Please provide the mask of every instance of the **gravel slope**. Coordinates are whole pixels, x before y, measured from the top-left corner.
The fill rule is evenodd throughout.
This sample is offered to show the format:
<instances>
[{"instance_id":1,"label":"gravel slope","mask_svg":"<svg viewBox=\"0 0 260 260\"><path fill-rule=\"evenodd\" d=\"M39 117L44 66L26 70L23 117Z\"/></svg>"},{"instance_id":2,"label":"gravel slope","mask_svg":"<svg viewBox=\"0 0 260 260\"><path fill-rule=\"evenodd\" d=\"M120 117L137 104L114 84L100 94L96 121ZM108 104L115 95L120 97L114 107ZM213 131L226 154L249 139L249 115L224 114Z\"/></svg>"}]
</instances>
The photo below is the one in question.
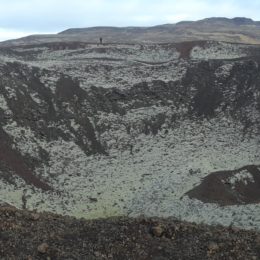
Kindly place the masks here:
<instances>
[{"instance_id":1,"label":"gravel slope","mask_svg":"<svg viewBox=\"0 0 260 260\"><path fill-rule=\"evenodd\" d=\"M160 219L156 218L152 219L144 218L135 219L127 218L114 218L88 221L69 217L56 215L49 213L40 213L18 210L8 207L0 208L0 256L1 260L17 259L51 259L55 260L76 259L80 260L109 259L120 260L124 259L141 260L155 259L159 260L174 259L186 260L191 259L215 259L254 260L259 259L260 253L260 234L252 231L244 231L234 228L227 228L193 224L172 219Z\"/></svg>"}]
</instances>

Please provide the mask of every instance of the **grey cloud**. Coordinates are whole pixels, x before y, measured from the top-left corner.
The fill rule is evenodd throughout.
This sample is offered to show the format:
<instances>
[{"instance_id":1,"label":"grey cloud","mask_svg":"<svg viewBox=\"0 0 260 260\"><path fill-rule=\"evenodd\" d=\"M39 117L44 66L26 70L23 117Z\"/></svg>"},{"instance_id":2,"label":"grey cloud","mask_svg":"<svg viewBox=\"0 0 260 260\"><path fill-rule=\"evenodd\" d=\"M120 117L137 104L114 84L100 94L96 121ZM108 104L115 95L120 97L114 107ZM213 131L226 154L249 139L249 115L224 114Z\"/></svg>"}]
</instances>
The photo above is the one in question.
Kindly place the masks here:
<instances>
[{"instance_id":1,"label":"grey cloud","mask_svg":"<svg viewBox=\"0 0 260 260\"><path fill-rule=\"evenodd\" d=\"M73 27L85 27L103 25L121 26L134 25L154 25L164 23L176 22L180 20L195 20L213 16L224 16L228 17L241 16L245 16L260 20L260 15L258 11L260 8L260 2L255 0L221 0L217 1L209 0L135 0L128 1L116 0L19 0L0 1L0 28L24 32L30 32L34 31L41 32L56 32Z\"/></svg>"}]
</instances>

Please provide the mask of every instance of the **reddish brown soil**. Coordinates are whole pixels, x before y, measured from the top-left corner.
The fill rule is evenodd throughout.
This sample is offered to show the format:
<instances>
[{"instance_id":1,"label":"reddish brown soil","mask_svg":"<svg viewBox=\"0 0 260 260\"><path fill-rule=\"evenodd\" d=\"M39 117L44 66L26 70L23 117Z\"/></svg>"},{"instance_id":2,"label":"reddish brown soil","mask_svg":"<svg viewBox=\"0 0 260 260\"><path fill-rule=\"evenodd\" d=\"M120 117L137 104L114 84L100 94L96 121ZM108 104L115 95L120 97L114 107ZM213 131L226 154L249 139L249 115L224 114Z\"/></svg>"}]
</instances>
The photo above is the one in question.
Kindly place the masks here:
<instances>
[{"instance_id":1,"label":"reddish brown soil","mask_svg":"<svg viewBox=\"0 0 260 260\"><path fill-rule=\"evenodd\" d=\"M153 259L158 260L177 259L190 260L217 259L242 260L259 259L260 253L260 234L252 231L244 231L234 228L212 227L204 225L199 225L167 219L148 219L142 218L138 219L120 218L87 221L82 219L78 220L74 218L60 216L48 213L40 214L6 207L0 209L0 260L15 259L24 259L28 260L41 259L64 260L69 259L90 260L94 259L137 260L149 260Z\"/></svg>"},{"instance_id":2,"label":"reddish brown soil","mask_svg":"<svg viewBox=\"0 0 260 260\"><path fill-rule=\"evenodd\" d=\"M8 137L1 129L0 131L0 161L5 165L14 173L22 178L27 184L32 185L45 191L50 190L51 190L51 187L47 184L35 176L30 168L26 163L24 158L16 151L11 148L11 143L8 142Z\"/></svg>"},{"instance_id":3,"label":"reddish brown soil","mask_svg":"<svg viewBox=\"0 0 260 260\"><path fill-rule=\"evenodd\" d=\"M187 59L191 58L190 57L191 50L196 46L198 46L204 48L207 42L205 41L189 41L187 42L176 43L175 45L177 50L180 54L180 58Z\"/></svg>"},{"instance_id":4,"label":"reddish brown soil","mask_svg":"<svg viewBox=\"0 0 260 260\"><path fill-rule=\"evenodd\" d=\"M203 179L202 183L187 193L190 198L195 198L207 203L217 203L223 206L228 205L235 205L255 203L260 203L260 172L257 166L251 165L250 166L246 166L237 170L231 171L222 171L211 173L207 177ZM234 187L228 182L228 178L241 171L242 170L247 170L254 177L254 182L250 182L246 185L242 182L238 182Z\"/></svg>"}]
</instances>

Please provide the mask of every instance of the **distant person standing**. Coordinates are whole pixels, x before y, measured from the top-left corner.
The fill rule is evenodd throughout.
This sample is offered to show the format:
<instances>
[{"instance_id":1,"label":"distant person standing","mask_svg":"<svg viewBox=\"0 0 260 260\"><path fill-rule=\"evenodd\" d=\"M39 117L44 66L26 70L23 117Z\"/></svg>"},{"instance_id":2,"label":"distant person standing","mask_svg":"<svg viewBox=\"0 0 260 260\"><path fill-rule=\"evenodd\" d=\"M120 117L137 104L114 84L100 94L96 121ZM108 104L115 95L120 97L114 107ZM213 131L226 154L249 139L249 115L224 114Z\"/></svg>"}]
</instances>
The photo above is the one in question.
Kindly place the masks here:
<instances>
[{"instance_id":1,"label":"distant person standing","mask_svg":"<svg viewBox=\"0 0 260 260\"><path fill-rule=\"evenodd\" d=\"M99 39L100 44L102 45L103 44L103 40L101 36Z\"/></svg>"}]
</instances>

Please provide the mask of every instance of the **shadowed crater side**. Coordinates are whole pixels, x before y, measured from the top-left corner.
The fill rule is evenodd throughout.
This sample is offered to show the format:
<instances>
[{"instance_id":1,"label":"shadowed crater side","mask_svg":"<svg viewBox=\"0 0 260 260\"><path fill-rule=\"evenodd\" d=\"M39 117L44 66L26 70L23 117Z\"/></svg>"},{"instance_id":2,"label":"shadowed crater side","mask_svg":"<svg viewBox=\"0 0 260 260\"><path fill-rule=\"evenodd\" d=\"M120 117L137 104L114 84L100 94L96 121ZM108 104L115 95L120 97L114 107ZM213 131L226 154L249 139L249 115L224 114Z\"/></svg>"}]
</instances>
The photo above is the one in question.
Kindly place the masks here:
<instances>
[{"instance_id":1,"label":"shadowed crater side","mask_svg":"<svg viewBox=\"0 0 260 260\"><path fill-rule=\"evenodd\" d=\"M205 177L201 183L193 189L186 193L190 198L194 198L206 203L216 203L222 206L247 204L258 203L260 202L260 167L253 165L249 165L236 170L228 171L221 171L212 173Z\"/></svg>"}]
</instances>

